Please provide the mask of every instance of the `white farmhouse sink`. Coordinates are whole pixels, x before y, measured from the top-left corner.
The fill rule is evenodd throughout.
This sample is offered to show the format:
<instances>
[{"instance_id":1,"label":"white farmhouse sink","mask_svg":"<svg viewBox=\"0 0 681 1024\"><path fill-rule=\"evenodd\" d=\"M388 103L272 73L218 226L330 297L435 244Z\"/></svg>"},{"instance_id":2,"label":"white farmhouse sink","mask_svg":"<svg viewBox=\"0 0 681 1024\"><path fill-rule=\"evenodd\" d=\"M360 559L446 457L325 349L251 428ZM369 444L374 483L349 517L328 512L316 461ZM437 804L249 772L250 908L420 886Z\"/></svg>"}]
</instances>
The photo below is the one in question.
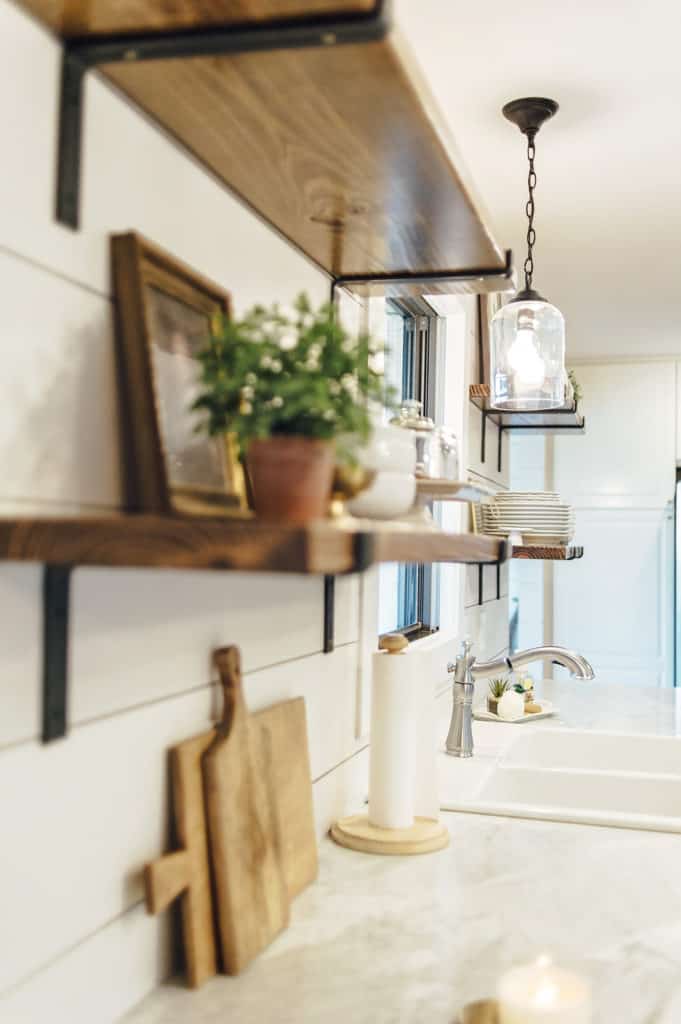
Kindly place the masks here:
<instances>
[{"instance_id":1,"label":"white farmhouse sink","mask_svg":"<svg viewBox=\"0 0 681 1024\"><path fill-rule=\"evenodd\" d=\"M543 729L529 734L524 730L493 754L488 750L466 762L444 755L440 767L441 805L443 809L497 815L675 832L681 832L681 738L575 731L568 729Z\"/></svg>"},{"instance_id":2,"label":"white farmhouse sink","mask_svg":"<svg viewBox=\"0 0 681 1024\"><path fill-rule=\"evenodd\" d=\"M571 730L563 728L547 728L540 731L524 732L507 747L501 758L504 765L585 771L628 772L651 774L670 774L681 778L681 742L678 738Z\"/></svg>"}]
</instances>

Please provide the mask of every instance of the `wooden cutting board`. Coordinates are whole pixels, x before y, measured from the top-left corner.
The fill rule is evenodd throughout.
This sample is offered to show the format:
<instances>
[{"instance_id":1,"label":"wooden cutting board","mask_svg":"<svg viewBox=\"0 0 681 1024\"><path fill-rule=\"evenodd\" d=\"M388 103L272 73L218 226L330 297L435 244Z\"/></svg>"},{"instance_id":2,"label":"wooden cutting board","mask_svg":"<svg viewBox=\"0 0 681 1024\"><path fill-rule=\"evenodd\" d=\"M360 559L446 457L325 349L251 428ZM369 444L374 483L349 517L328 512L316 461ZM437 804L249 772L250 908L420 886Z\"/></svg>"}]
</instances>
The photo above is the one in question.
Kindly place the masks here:
<instances>
[{"instance_id":1,"label":"wooden cutting board","mask_svg":"<svg viewBox=\"0 0 681 1024\"><path fill-rule=\"evenodd\" d=\"M281 838L272 767L272 740L270 731L259 726L260 737L251 725L243 694L239 648L233 646L216 650L214 660L219 672L224 694L224 714L213 741L203 756L204 795L223 970L230 974L239 973L287 926L289 918L289 898L283 870Z\"/></svg>"},{"instance_id":2,"label":"wooden cutting board","mask_svg":"<svg viewBox=\"0 0 681 1024\"><path fill-rule=\"evenodd\" d=\"M282 865L290 901L316 879L318 871L318 851L314 817L305 704L304 698L300 697L271 706L251 715L251 724L265 729L270 736L271 764L270 771L279 815ZM263 756L266 748L257 742L254 746L258 769L264 771Z\"/></svg>"},{"instance_id":3,"label":"wooden cutting board","mask_svg":"<svg viewBox=\"0 0 681 1024\"><path fill-rule=\"evenodd\" d=\"M182 922L188 982L191 987L197 987L215 975L217 962L209 865L207 832L203 800L202 757L216 735L212 730L171 748L170 760L175 823L181 850L166 855L147 865L145 872L146 903L148 912L154 914L162 912L177 896L182 895Z\"/></svg>"},{"instance_id":4,"label":"wooden cutting board","mask_svg":"<svg viewBox=\"0 0 681 1024\"><path fill-rule=\"evenodd\" d=\"M196 988L216 973L217 958L208 852L207 827L203 796L202 756L217 736L214 728L171 749L170 761L176 831L182 848L149 864L144 872L148 913L161 913L178 896L182 895L182 927L189 985ZM271 737L271 771L281 827L281 856L289 901L315 880L318 870L318 855L313 808L305 704L302 697L271 706L251 715L249 727L255 727L254 750L258 771L264 771L263 745L259 742L263 726Z\"/></svg>"}]
</instances>

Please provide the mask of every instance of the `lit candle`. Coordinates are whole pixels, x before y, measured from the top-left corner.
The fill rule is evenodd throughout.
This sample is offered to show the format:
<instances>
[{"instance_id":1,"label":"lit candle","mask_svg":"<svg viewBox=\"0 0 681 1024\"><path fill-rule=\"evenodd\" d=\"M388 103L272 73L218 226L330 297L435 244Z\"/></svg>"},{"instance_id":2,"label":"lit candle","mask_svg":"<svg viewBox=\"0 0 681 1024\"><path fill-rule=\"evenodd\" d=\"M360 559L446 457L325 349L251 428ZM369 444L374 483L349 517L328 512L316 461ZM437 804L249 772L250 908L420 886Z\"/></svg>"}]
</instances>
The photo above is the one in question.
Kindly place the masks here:
<instances>
[{"instance_id":1,"label":"lit candle","mask_svg":"<svg viewBox=\"0 0 681 1024\"><path fill-rule=\"evenodd\" d=\"M584 979L575 974L555 967L548 957L542 956L533 964L512 969L501 977L498 987L499 1017L500 1024L591 1024L591 996L590 987Z\"/></svg>"}]
</instances>

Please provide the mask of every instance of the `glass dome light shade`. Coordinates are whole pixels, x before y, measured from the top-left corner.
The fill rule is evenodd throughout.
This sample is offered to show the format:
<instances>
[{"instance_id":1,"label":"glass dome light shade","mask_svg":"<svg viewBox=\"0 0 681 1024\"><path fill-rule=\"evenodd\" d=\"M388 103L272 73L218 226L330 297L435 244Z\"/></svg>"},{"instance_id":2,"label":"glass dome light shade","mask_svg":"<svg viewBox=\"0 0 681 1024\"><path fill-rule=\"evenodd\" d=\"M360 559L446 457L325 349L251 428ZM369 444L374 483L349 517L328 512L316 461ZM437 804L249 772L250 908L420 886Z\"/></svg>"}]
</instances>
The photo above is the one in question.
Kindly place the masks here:
<instances>
[{"instance_id":1,"label":"glass dome light shade","mask_svg":"<svg viewBox=\"0 0 681 1024\"><path fill-rule=\"evenodd\" d=\"M563 406L565 399L565 321L560 311L537 293L521 293L498 311L491 320L490 345L490 376L491 388L490 403L492 407L509 411L531 411L546 410Z\"/></svg>"}]
</instances>

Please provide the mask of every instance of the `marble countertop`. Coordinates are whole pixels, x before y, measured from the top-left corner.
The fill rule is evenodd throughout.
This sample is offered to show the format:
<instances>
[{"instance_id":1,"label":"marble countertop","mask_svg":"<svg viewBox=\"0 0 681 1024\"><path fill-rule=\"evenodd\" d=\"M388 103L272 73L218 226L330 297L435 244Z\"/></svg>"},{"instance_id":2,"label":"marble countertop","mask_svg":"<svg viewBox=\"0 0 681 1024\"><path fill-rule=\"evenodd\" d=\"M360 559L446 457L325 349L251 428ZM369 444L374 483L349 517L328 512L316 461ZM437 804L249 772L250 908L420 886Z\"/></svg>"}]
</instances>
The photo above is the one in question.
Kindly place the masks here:
<instances>
[{"instance_id":1,"label":"marble countertop","mask_svg":"<svg viewBox=\"0 0 681 1024\"><path fill-rule=\"evenodd\" d=\"M557 717L547 720L552 727L563 724L568 727L598 731L615 731L672 736L681 736L681 689L660 689L600 684L596 681L569 680L560 682L544 681L537 686L537 695L551 701L559 709Z\"/></svg>"},{"instance_id":2,"label":"marble countertop","mask_svg":"<svg viewBox=\"0 0 681 1024\"><path fill-rule=\"evenodd\" d=\"M644 832L460 814L444 814L452 838L448 849L418 858L380 857L350 852L327 840L321 844L319 880L293 904L291 926L244 974L236 978L219 977L192 993L180 981L164 984L125 1018L127 1024L214 1024L218 1022L301 1024L452 1024L464 1003L493 995L499 974L546 951L557 961L588 976L594 985L597 1024L679 1024L681 1013L681 835ZM561 708L560 722L572 727L677 735L681 733L681 696L673 691L639 690L573 682L544 684L542 693ZM490 724L485 729L536 728L541 722L513 726Z\"/></svg>"}]
</instances>

